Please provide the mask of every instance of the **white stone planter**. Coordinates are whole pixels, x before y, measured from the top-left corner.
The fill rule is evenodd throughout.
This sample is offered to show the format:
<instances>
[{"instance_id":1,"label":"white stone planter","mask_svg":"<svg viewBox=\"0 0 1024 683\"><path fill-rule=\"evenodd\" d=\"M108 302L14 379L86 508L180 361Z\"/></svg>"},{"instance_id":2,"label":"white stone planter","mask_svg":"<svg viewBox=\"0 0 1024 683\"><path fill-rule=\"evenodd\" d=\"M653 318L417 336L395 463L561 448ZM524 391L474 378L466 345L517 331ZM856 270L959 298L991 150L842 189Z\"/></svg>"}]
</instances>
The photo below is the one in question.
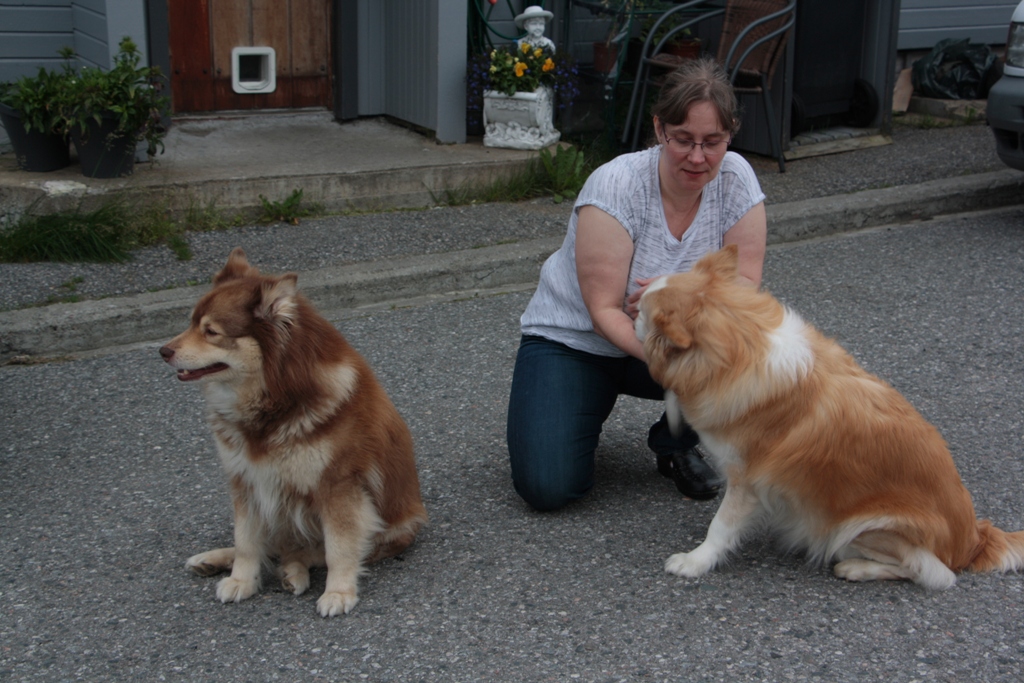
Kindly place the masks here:
<instances>
[{"instance_id":1,"label":"white stone planter","mask_svg":"<svg viewBox=\"0 0 1024 683\"><path fill-rule=\"evenodd\" d=\"M494 147L537 150L555 144L560 138L560 132L553 127L553 109L554 93L550 87L542 86L533 92L518 92L511 96L495 91L484 91L483 117L485 130L483 141L485 146Z\"/></svg>"}]
</instances>

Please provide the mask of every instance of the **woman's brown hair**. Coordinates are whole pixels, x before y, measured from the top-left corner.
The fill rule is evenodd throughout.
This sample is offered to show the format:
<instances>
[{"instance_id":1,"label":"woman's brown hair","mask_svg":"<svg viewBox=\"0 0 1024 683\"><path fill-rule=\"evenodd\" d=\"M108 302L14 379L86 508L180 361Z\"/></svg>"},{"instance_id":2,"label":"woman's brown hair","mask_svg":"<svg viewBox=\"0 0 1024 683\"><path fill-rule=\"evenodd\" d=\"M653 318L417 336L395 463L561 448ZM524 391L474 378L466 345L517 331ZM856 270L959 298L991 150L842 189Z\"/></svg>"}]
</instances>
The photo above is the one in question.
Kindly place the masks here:
<instances>
[{"instance_id":1,"label":"woman's brown hair","mask_svg":"<svg viewBox=\"0 0 1024 683\"><path fill-rule=\"evenodd\" d=\"M658 99L651 109L651 114L667 125L678 125L685 122L692 107L697 103L708 102L716 109L722 130L734 135L739 130L740 124L737 98L724 68L712 58L706 57L698 59L686 61L666 77Z\"/></svg>"}]
</instances>

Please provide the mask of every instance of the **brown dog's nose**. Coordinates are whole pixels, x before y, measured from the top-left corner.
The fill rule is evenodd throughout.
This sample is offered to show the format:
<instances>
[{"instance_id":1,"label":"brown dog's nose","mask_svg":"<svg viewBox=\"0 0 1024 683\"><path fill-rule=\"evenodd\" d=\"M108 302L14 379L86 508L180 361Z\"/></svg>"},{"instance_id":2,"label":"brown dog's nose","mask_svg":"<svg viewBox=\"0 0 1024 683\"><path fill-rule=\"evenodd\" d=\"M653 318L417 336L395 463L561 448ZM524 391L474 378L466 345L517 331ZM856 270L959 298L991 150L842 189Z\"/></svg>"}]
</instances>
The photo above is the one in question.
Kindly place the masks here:
<instances>
[{"instance_id":1,"label":"brown dog's nose","mask_svg":"<svg viewBox=\"0 0 1024 683\"><path fill-rule=\"evenodd\" d=\"M166 362L170 362L174 355L175 351L167 346L162 346L159 351L160 354Z\"/></svg>"}]
</instances>

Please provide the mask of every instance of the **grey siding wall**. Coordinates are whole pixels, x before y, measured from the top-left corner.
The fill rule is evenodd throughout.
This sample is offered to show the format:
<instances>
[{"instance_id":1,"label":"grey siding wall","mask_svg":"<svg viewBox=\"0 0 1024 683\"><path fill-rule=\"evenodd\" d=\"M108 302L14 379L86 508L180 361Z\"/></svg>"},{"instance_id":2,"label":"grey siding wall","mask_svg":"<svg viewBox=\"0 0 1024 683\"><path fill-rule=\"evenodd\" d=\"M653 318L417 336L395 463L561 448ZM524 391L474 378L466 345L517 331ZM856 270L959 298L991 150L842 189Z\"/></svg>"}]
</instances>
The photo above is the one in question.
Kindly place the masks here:
<instances>
[{"instance_id":1,"label":"grey siding wall","mask_svg":"<svg viewBox=\"0 0 1024 683\"><path fill-rule=\"evenodd\" d=\"M357 11L359 28L358 33L358 97L359 101L358 112L359 116L368 116L379 115L385 112L384 94L385 90L384 73L385 40L384 3L379 0L360 0Z\"/></svg>"},{"instance_id":2,"label":"grey siding wall","mask_svg":"<svg viewBox=\"0 0 1024 683\"><path fill-rule=\"evenodd\" d=\"M438 141L447 142L465 142L465 60L467 3L463 0L361 0L359 7L359 114L364 116L385 114L435 132Z\"/></svg>"},{"instance_id":3,"label":"grey siding wall","mask_svg":"<svg viewBox=\"0 0 1024 683\"><path fill-rule=\"evenodd\" d=\"M73 0L72 5L74 27L75 49L78 54L82 64L92 66L106 68L110 67L110 49L107 31L107 14L105 0Z\"/></svg>"},{"instance_id":4,"label":"grey siding wall","mask_svg":"<svg viewBox=\"0 0 1024 683\"><path fill-rule=\"evenodd\" d=\"M61 61L57 51L66 46L73 47L80 57L79 63L107 68L121 38L125 35L131 35L146 56L146 34L144 0L0 0L0 81L14 80L23 75L32 75L42 66L50 69L59 68Z\"/></svg>"},{"instance_id":5,"label":"grey siding wall","mask_svg":"<svg viewBox=\"0 0 1024 683\"><path fill-rule=\"evenodd\" d=\"M898 50L914 50L929 49L944 38L969 38L972 42L999 45L1005 44L1011 16L1018 0L902 0L900 12Z\"/></svg>"},{"instance_id":6,"label":"grey siding wall","mask_svg":"<svg viewBox=\"0 0 1024 683\"><path fill-rule=\"evenodd\" d=\"M384 12L383 18L386 36L386 50L384 66L384 80L386 87L384 98L384 112L392 116L431 129L436 128L436 91L433 86L437 79L437 64L431 53L431 46L436 43L436 36L432 36L437 25L436 16L437 0L385 0L382 4Z\"/></svg>"},{"instance_id":7,"label":"grey siding wall","mask_svg":"<svg viewBox=\"0 0 1024 683\"><path fill-rule=\"evenodd\" d=\"M74 44L71 0L0 0L0 81L12 81L23 75L32 75L41 67L53 69L60 67L59 49Z\"/></svg>"},{"instance_id":8,"label":"grey siding wall","mask_svg":"<svg viewBox=\"0 0 1024 683\"><path fill-rule=\"evenodd\" d=\"M112 57L117 53L120 40L127 35L133 39L143 56L143 63L146 63L147 47L145 13L145 0L71 0L75 48L82 64L104 68L109 68L112 64Z\"/></svg>"}]
</instances>

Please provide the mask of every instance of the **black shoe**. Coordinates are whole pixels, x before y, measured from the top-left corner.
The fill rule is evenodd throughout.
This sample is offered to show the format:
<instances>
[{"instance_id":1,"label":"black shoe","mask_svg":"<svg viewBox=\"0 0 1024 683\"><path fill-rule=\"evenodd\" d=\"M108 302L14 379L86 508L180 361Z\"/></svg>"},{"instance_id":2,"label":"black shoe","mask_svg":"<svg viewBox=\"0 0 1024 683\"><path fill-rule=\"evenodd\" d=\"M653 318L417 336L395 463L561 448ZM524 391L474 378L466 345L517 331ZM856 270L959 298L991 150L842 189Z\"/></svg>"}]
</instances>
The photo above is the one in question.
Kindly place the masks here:
<instances>
[{"instance_id":1,"label":"black shoe","mask_svg":"<svg viewBox=\"0 0 1024 683\"><path fill-rule=\"evenodd\" d=\"M695 447L684 451L678 451L668 455L657 455L658 470L661 475L672 479L680 492L691 499L703 501L715 498L721 489L721 480L717 473L706 463Z\"/></svg>"}]
</instances>

